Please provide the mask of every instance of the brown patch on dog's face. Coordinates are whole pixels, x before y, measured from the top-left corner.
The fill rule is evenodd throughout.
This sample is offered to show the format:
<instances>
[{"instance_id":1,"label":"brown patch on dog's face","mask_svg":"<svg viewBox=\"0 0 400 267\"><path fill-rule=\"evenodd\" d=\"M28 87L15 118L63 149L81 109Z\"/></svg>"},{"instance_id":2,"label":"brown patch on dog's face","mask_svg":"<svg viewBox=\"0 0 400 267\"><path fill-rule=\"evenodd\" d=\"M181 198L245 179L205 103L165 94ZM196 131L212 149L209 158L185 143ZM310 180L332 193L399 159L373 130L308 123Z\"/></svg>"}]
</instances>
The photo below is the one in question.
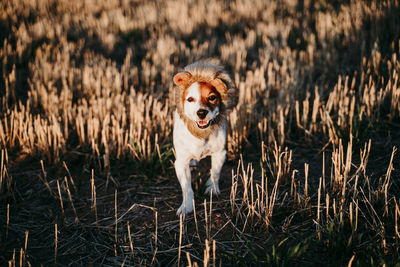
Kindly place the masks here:
<instances>
[{"instance_id":1,"label":"brown patch on dog's face","mask_svg":"<svg viewBox=\"0 0 400 267\"><path fill-rule=\"evenodd\" d=\"M203 106L207 107L211 110L213 110L217 107L219 107L221 101L221 97L219 93L213 85L209 83L203 82L199 82L200 93L201 103Z\"/></svg>"},{"instance_id":2,"label":"brown patch on dog's face","mask_svg":"<svg viewBox=\"0 0 400 267\"><path fill-rule=\"evenodd\" d=\"M220 79L218 78L213 79L210 83L215 89L219 94L220 96L220 100L223 99L227 98L227 87L225 83Z\"/></svg>"},{"instance_id":3,"label":"brown patch on dog's face","mask_svg":"<svg viewBox=\"0 0 400 267\"><path fill-rule=\"evenodd\" d=\"M207 108L211 111L215 109L216 107L220 107L221 101L221 95L211 83L203 82L198 82L199 93L200 95L198 98L190 96L188 98L188 94L190 86L189 86L184 90L182 96L181 94L182 99L182 103L189 102L196 102L199 109L200 108Z\"/></svg>"}]
</instances>

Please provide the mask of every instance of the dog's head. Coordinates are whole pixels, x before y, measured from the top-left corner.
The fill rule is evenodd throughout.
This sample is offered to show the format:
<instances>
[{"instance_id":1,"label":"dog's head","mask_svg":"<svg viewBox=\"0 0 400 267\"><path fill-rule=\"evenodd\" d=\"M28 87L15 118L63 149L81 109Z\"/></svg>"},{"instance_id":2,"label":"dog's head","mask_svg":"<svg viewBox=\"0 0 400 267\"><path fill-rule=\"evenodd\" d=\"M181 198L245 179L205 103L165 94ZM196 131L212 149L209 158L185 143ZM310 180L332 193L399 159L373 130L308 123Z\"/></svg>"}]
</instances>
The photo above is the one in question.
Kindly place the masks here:
<instances>
[{"instance_id":1,"label":"dog's head","mask_svg":"<svg viewBox=\"0 0 400 267\"><path fill-rule=\"evenodd\" d=\"M180 72L174 76L173 81L177 86L175 98L179 115L185 122L191 132L197 137L204 138L214 130L218 128L224 120L227 111L235 105L237 100L236 93L236 88L227 72L216 61L210 60L196 62L185 67L184 71Z\"/></svg>"},{"instance_id":2,"label":"dog's head","mask_svg":"<svg viewBox=\"0 0 400 267\"><path fill-rule=\"evenodd\" d=\"M174 83L179 86L183 86L185 88L181 96L181 100L183 105L183 114L195 123L199 129L206 129L215 122L215 120L223 110L222 101L222 96L227 90L224 82L218 78L208 81L194 81L192 75L187 72L181 72L174 76Z\"/></svg>"}]
</instances>

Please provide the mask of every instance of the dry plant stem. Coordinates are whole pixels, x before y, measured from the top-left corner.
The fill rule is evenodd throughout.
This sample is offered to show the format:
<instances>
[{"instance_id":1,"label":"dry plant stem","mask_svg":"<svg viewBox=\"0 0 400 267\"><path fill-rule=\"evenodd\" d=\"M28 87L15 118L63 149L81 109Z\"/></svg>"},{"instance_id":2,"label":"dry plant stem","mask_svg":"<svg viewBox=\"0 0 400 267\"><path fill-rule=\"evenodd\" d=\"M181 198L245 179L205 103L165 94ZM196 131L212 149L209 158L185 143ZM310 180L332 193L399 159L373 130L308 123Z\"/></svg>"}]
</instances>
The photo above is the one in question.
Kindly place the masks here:
<instances>
[{"instance_id":1,"label":"dry plant stem","mask_svg":"<svg viewBox=\"0 0 400 267\"><path fill-rule=\"evenodd\" d=\"M268 211L267 216L265 222L267 227L271 226L270 225L271 219L272 217L275 204L277 193L279 183L279 179L277 179L275 183L274 187L269 198Z\"/></svg>"},{"instance_id":2,"label":"dry plant stem","mask_svg":"<svg viewBox=\"0 0 400 267\"><path fill-rule=\"evenodd\" d=\"M92 168L91 173L91 208L94 209L95 195L95 191L94 176L94 171Z\"/></svg>"},{"instance_id":3,"label":"dry plant stem","mask_svg":"<svg viewBox=\"0 0 400 267\"><path fill-rule=\"evenodd\" d=\"M135 255L134 254L134 249L132 239L130 228L130 223L128 220L127 225L128 232L129 244L130 248L132 257L134 260Z\"/></svg>"},{"instance_id":4,"label":"dry plant stem","mask_svg":"<svg viewBox=\"0 0 400 267\"><path fill-rule=\"evenodd\" d=\"M24 257L23 262L25 265L26 259L27 248L28 242L29 230L26 230L25 232L25 236L24 251Z\"/></svg>"},{"instance_id":5,"label":"dry plant stem","mask_svg":"<svg viewBox=\"0 0 400 267\"><path fill-rule=\"evenodd\" d=\"M217 241L213 240L213 266L216 266L216 242Z\"/></svg>"},{"instance_id":6,"label":"dry plant stem","mask_svg":"<svg viewBox=\"0 0 400 267\"><path fill-rule=\"evenodd\" d=\"M305 173L305 182L304 193L305 205L307 205L308 201L308 176L309 168L309 164L305 163L304 165Z\"/></svg>"},{"instance_id":7,"label":"dry plant stem","mask_svg":"<svg viewBox=\"0 0 400 267\"><path fill-rule=\"evenodd\" d=\"M158 242L158 213L156 210L155 215L155 246L157 250Z\"/></svg>"},{"instance_id":8,"label":"dry plant stem","mask_svg":"<svg viewBox=\"0 0 400 267\"><path fill-rule=\"evenodd\" d=\"M158 248L156 247L154 251L153 256L151 262L150 266L151 265L152 267L156 259Z\"/></svg>"},{"instance_id":9,"label":"dry plant stem","mask_svg":"<svg viewBox=\"0 0 400 267\"><path fill-rule=\"evenodd\" d=\"M94 208L96 223L97 227L98 225L98 219L97 204L96 191L96 187L94 181L94 171L92 168L91 177L91 193L92 211Z\"/></svg>"},{"instance_id":10,"label":"dry plant stem","mask_svg":"<svg viewBox=\"0 0 400 267\"><path fill-rule=\"evenodd\" d=\"M206 199L205 198L203 204L204 208L205 224L206 235L206 239L210 238L209 237L209 231L208 222L207 207Z\"/></svg>"},{"instance_id":11,"label":"dry plant stem","mask_svg":"<svg viewBox=\"0 0 400 267\"><path fill-rule=\"evenodd\" d=\"M358 223L358 213L359 209L358 202L358 198L356 201L356 213L355 217L356 217L355 221L355 225L354 229L355 233L357 231Z\"/></svg>"},{"instance_id":12,"label":"dry plant stem","mask_svg":"<svg viewBox=\"0 0 400 267\"><path fill-rule=\"evenodd\" d=\"M395 147L393 147L392 151L389 165L386 172L385 179L380 191L384 191L385 201L385 212L384 216L386 215L387 217L388 213L388 193L387 193L390 182L391 174L394 169L393 164L393 159L397 150L397 148Z\"/></svg>"},{"instance_id":13,"label":"dry plant stem","mask_svg":"<svg viewBox=\"0 0 400 267\"><path fill-rule=\"evenodd\" d=\"M77 222L79 223L82 228L83 228L83 226L80 221L77 214L72 198L72 196L69 188L68 183L67 177L64 177L65 186L65 190L67 191L70 202L73 209L74 214Z\"/></svg>"},{"instance_id":14,"label":"dry plant stem","mask_svg":"<svg viewBox=\"0 0 400 267\"><path fill-rule=\"evenodd\" d=\"M124 267L125 265L126 260L128 257L129 256L125 256L123 263L122 261L121 267Z\"/></svg>"},{"instance_id":15,"label":"dry plant stem","mask_svg":"<svg viewBox=\"0 0 400 267\"><path fill-rule=\"evenodd\" d=\"M204 256L203 261L203 266L205 267L209 266L210 254L210 243L209 239L206 239L205 242Z\"/></svg>"},{"instance_id":16,"label":"dry plant stem","mask_svg":"<svg viewBox=\"0 0 400 267\"><path fill-rule=\"evenodd\" d=\"M333 214L334 216L332 217L336 218L337 214L336 205L336 200L337 199L333 198L333 205L332 203Z\"/></svg>"},{"instance_id":17,"label":"dry plant stem","mask_svg":"<svg viewBox=\"0 0 400 267\"><path fill-rule=\"evenodd\" d=\"M265 186L264 183L266 178L265 177L264 168L262 168L261 171L261 193L259 199L260 199L260 203L262 211L264 212L265 210L264 198L264 194L266 194L265 190ZM291 192L292 194L292 190L291 188Z\"/></svg>"},{"instance_id":18,"label":"dry plant stem","mask_svg":"<svg viewBox=\"0 0 400 267\"><path fill-rule=\"evenodd\" d=\"M356 255L354 253L349 261L347 266L350 267L351 267Z\"/></svg>"},{"instance_id":19,"label":"dry plant stem","mask_svg":"<svg viewBox=\"0 0 400 267\"><path fill-rule=\"evenodd\" d=\"M296 203L297 188L295 180L295 176L298 171L299 170L293 170L291 177L291 197L292 195L294 199L293 199Z\"/></svg>"},{"instance_id":20,"label":"dry plant stem","mask_svg":"<svg viewBox=\"0 0 400 267\"><path fill-rule=\"evenodd\" d=\"M194 198L193 200L192 198L193 208L193 212L195 223L197 236L200 243L201 241L199 231L197 217L195 202Z\"/></svg>"},{"instance_id":21,"label":"dry plant stem","mask_svg":"<svg viewBox=\"0 0 400 267\"><path fill-rule=\"evenodd\" d=\"M25 258L24 252L22 247L20 250L20 265L19 263L20 267L23 267L25 265L24 256Z\"/></svg>"},{"instance_id":22,"label":"dry plant stem","mask_svg":"<svg viewBox=\"0 0 400 267\"><path fill-rule=\"evenodd\" d=\"M236 197L238 185L238 180L234 178L236 178L238 177L234 175L234 171L232 168L232 175L231 173L232 181L230 196L231 212L232 216L234 216L234 214L236 203Z\"/></svg>"},{"instance_id":23,"label":"dry plant stem","mask_svg":"<svg viewBox=\"0 0 400 267\"><path fill-rule=\"evenodd\" d=\"M212 209L213 197L213 193L211 193L210 196L210 204L209 219L209 226L208 226L209 228L208 233L211 234L212 218Z\"/></svg>"},{"instance_id":24,"label":"dry plant stem","mask_svg":"<svg viewBox=\"0 0 400 267\"><path fill-rule=\"evenodd\" d=\"M40 161L40 162L43 175L43 180L42 180L45 185L49 191L51 195L55 195L54 194L47 180L47 173L44 168L43 160Z\"/></svg>"},{"instance_id":25,"label":"dry plant stem","mask_svg":"<svg viewBox=\"0 0 400 267\"><path fill-rule=\"evenodd\" d=\"M320 212L321 196L321 192L322 182L322 178L319 179L318 195L317 213L317 221L319 224L320 220Z\"/></svg>"},{"instance_id":26,"label":"dry plant stem","mask_svg":"<svg viewBox=\"0 0 400 267\"><path fill-rule=\"evenodd\" d=\"M400 215L400 210L397 202L395 198L394 201L395 199L395 213L394 211L395 215L395 232L397 236L397 238L399 238L400 240L400 235L398 223L398 218Z\"/></svg>"},{"instance_id":27,"label":"dry plant stem","mask_svg":"<svg viewBox=\"0 0 400 267\"><path fill-rule=\"evenodd\" d=\"M0 192L2 191L3 181L5 179L3 174L4 172L5 167L4 164L4 151L2 148L1 153L0 170Z\"/></svg>"},{"instance_id":28,"label":"dry plant stem","mask_svg":"<svg viewBox=\"0 0 400 267\"><path fill-rule=\"evenodd\" d=\"M342 222L343 218L344 202L345 204L346 196L346 191L348 178L350 170L352 163L352 140L353 138L351 134L350 136L350 140L347 147L346 160L346 162L344 168L344 172L342 175L342 180L344 181L341 181L342 185L342 194L340 204L340 222ZM341 149L342 151L344 150L342 149Z\"/></svg>"},{"instance_id":29,"label":"dry plant stem","mask_svg":"<svg viewBox=\"0 0 400 267\"><path fill-rule=\"evenodd\" d=\"M348 219L350 219L350 223L353 229L353 206L352 201L349 205L349 214L350 218Z\"/></svg>"},{"instance_id":30,"label":"dry plant stem","mask_svg":"<svg viewBox=\"0 0 400 267\"><path fill-rule=\"evenodd\" d=\"M6 241L8 238L9 225L10 221L10 204L7 204L7 214L6 229Z\"/></svg>"},{"instance_id":31,"label":"dry plant stem","mask_svg":"<svg viewBox=\"0 0 400 267\"><path fill-rule=\"evenodd\" d=\"M184 215L180 214L179 225L179 240L178 255L177 266L179 267L180 265L181 252L182 244L183 228L183 216Z\"/></svg>"},{"instance_id":32,"label":"dry plant stem","mask_svg":"<svg viewBox=\"0 0 400 267\"><path fill-rule=\"evenodd\" d=\"M62 214L65 219L64 207L63 202L63 201L61 193L60 184L58 178L57 180L57 185L58 195L60 203Z\"/></svg>"},{"instance_id":33,"label":"dry plant stem","mask_svg":"<svg viewBox=\"0 0 400 267\"><path fill-rule=\"evenodd\" d=\"M190 254L189 252L186 252L186 256L188 264L188 267L192 267L192 264Z\"/></svg>"},{"instance_id":34,"label":"dry plant stem","mask_svg":"<svg viewBox=\"0 0 400 267\"><path fill-rule=\"evenodd\" d=\"M325 174L325 151L323 151L323 155L322 157L323 161L322 166L322 173L323 189L323 194L327 193L326 192Z\"/></svg>"},{"instance_id":35,"label":"dry plant stem","mask_svg":"<svg viewBox=\"0 0 400 267\"><path fill-rule=\"evenodd\" d=\"M9 261L9 266L11 266L15 267L16 265L16 252L14 247L13 251L13 255L12 260Z\"/></svg>"},{"instance_id":36,"label":"dry plant stem","mask_svg":"<svg viewBox=\"0 0 400 267\"><path fill-rule=\"evenodd\" d=\"M78 192L76 187L72 176L65 162L66 161L63 161L63 165L68 174L68 176L72 185L74 189L75 194L76 193Z\"/></svg>"},{"instance_id":37,"label":"dry plant stem","mask_svg":"<svg viewBox=\"0 0 400 267\"><path fill-rule=\"evenodd\" d=\"M117 237L118 238L117 234L118 230L118 222L117 211L118 213L117 208L118 208L117 205L117 190L115 190L114 199L114 209L115 221L114 236L115 246L117 246L118 242L118 241ZM117 253L116 249L115 252L116 253ZM114 255L117 256L117 255L118 254Z\"/></svg>"},{"instance_id":38,"label":"dry plant stem","mask_svg":"<svg viewBox=\"0 0 400 267\"><path fill-rule=\"evenodd\" d=\"M353 199L356 199L357 194L358 196L358 191L357 187L359 178L359 175L356 175L353 189Z\"/></svg>"},{"instance_id":39,"label":"dry plant stem","mask_svg":"<svg viewBox=\"0 0 400 267\"><path fill-rule=\"evenodd\" d=\"M54 253L54 265L57 266L57 259L58 243L58 235L57 222L54 226L54 248L55 246Z\"/></svg>"},{"instance_id":40,"label":"dry plant stem","mask_svg":"<svg viewBox=\"0 0 400 267\"><path fill-rule=\"evenodd\" d=\"M326 194L325 204L326 208L326 221L329 222L329 196L330 195Z\"/></svg>"}]
</instances>

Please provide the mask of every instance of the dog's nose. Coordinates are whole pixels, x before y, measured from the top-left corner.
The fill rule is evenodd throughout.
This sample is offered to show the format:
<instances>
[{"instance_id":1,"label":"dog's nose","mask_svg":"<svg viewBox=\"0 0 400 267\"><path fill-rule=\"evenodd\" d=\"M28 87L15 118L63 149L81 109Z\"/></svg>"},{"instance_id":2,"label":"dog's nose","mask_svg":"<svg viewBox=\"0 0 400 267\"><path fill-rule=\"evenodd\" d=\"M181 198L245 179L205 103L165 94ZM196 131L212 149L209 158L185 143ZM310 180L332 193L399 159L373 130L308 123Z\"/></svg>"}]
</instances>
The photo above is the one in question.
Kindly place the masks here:
<instances>
[{"instance_id":1,"label":"dog's nose","mask_svg":"<svg viewBox=\"0 0 400 267\"><path fill-rule=\"evenodd\" d=\"M200 119L204 119L208 113L208 110L202 109L201 109L197 111L197 114Z\"/></svg>"}]
</instances>

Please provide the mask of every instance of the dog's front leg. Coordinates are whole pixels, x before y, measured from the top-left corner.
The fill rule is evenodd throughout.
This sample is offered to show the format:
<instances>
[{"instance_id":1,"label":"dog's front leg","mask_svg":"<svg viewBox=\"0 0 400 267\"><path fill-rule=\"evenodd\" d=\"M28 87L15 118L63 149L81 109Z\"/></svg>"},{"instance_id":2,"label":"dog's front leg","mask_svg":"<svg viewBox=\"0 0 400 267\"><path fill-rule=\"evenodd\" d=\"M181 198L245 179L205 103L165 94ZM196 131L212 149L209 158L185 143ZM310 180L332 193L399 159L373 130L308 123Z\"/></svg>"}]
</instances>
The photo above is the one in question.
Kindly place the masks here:
<instances>
[{"instance_id":1,"label":"dog's front leg","mask_svg":"<svg viewBox=\"0 0 400 267\"><path fill-rule=\"evenodd\" d=\"M206 185L207 186L205 192L205 194L209 194L211 193L215 195L216 195L220 194L219 183L220 173L226 157L226 150L222 150L220 151L212 154L211 157L211 165L210 177L207 182Z\"/></svg>"},{"instance_id":2,"label":"dog's front leg","mask_svg":"<svg viewBox=\"0 0 400 267\"><path fill-rule=\"evenodd\" d=\"M181 214L185 214L189 213L193 211L193 192L191 184L191 174L189 164L190 160L183 160L178 158L175 162L175 166L176 174L180 183L182 190L183 201L180 207L177 212L177 215Z\"/></svg>"}]
</instances>

